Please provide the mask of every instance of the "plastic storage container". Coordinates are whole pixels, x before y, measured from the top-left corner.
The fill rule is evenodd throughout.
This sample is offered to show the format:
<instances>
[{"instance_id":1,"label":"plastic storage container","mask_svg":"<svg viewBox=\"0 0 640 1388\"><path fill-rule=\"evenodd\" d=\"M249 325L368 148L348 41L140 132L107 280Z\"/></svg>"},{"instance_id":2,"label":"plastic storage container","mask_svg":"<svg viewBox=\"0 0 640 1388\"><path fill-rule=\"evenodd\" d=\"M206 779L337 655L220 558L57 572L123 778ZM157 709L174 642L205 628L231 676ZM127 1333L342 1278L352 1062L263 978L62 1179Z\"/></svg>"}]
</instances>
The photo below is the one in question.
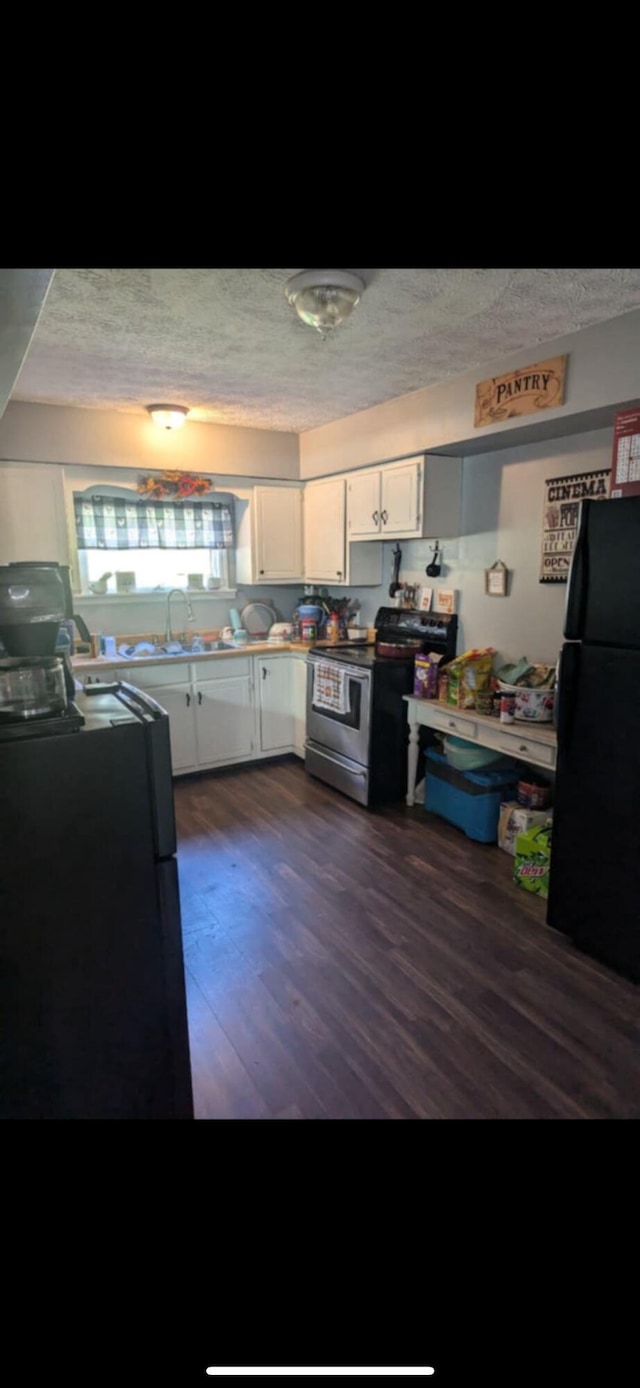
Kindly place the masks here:
<instances>
[{"instance_id":1,"label":"plastic storage container","mask_svg":"<svg viewBox=\"0 0 640 1388\"><path fill-rule=\"evenodd\" d=\"M472 839L484 843L496 843L501 802L516 799L518 773L511 769L492 771L463 772L453 768L441 754L430 748L426 752L425 808L440 816L464 831Z\"/></svg>"},{"instance_id":2,"label":"plastic storage container","mask_svg":"<svg viewBox=\"0 0 640 1388\"><path fill-rule=\"evenodd\" d=\"M446 735L443 740L445 758L450 765L459 771L474 771L492 767L497 770L509 769L509 771L520 768L515 768L512 761L496 751L471 742L467 740Z\"/></svg>"}]
</instances>

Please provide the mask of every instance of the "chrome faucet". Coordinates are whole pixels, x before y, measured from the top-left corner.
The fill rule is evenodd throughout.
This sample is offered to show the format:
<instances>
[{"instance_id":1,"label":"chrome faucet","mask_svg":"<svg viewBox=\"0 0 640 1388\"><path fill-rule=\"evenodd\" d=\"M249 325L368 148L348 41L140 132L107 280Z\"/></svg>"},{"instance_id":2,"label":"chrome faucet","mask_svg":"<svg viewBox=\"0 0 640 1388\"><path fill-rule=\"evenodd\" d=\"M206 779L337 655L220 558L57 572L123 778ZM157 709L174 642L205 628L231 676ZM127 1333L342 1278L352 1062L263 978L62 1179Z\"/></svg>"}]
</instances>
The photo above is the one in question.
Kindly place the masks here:
<instances>
[{"instance_id":1,"label":"chrome faucet","mask_svg":"<svg viewBox=\"0 0 640 1388\"><path fill-rule=\"evenodd\" d=\"M186 604L187 612L187 623L193 623L195 620L193 609L189 597L183 589L175 588L168 593L167 600L166 639L167 643L172 642L173 638L171 626L171 599L176 593L183 597Z\"/></svg>"}]
</instances>

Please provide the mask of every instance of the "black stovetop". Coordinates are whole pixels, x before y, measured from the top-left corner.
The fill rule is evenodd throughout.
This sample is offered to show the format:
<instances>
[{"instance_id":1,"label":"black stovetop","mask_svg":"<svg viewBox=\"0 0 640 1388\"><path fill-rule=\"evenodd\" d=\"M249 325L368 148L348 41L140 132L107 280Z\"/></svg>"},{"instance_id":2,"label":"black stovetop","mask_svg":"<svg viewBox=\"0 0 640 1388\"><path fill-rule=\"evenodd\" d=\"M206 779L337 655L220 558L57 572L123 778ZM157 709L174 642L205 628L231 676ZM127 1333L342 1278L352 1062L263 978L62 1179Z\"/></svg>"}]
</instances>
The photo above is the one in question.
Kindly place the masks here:
<instances>
[{"instance_id":1,"label":"black stovetop","mask_svg":"<svg viewBox=\"0 0 640 1388\"><path fill-rule=\"evenodd\" d=\"M313 646L310 652L317 656L342 661L357 666L370 667L378 660L383 658L376 656L374 644L359 644L348 642L339 642L334 645L325 647Z\"/></svg>"},{"instance_id":2,"label":"black stovetop","mask_svg":"<svg viewBox=\"0 0 640 1388\"><path fill-rule=\"evenodd\" d=\"M77 706L74 702L69 702L65 711L59 715L48 717L0 721L0 742L64 735L79 731L85 720Z\"/></svg>"}]
</instances>

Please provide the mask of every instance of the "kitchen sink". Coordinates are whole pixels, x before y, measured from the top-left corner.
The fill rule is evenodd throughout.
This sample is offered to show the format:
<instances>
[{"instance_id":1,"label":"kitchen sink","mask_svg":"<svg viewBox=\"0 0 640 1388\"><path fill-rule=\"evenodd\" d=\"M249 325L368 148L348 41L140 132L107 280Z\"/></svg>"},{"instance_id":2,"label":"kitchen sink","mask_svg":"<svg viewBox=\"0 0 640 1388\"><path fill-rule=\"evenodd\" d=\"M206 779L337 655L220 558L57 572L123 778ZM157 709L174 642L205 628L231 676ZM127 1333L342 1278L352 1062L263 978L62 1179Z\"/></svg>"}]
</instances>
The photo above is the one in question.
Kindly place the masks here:
<instances>
[{"instance_id":1,"label":"kitchen sink","mask_svg":"<svg viewBox=\"0 0 640 1388\"><path fill-rule=\"evenodd\" d=\"M206 649L202 646L194 647L190 645L182 645L178 642L164 643L155 648L156 655L192 655L196 656L216 651L227 650L233 650L237 648L233 643L219 640L208 643Z\"/></svg>"},{"instance_id":2,"label":"kitchen sink","mask_svg":"<svg viewBox=\"0 0 640 1388\"><path fill-rule=\"evenodd\" d=\"M217 651L238 649L234 643L219 640L207 643L207 648L184 645L176 641L155 645L151 650L147 644L142 649L130 648L126 651L127 657L132 660L149 660L155 657L178 656L197 656ZM125 651L121 648L119 653L124 655Z\"/></svg>"}]
</instances>

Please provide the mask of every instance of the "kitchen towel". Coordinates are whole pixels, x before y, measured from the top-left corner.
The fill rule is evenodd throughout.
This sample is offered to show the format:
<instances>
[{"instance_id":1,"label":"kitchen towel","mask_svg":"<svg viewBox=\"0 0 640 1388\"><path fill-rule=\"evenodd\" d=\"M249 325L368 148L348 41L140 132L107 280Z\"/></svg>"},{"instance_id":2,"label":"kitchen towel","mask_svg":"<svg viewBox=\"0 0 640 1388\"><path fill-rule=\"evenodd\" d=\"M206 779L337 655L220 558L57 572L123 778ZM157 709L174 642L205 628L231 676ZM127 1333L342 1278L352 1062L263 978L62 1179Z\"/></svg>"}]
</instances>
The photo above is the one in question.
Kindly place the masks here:
<instances>
[{"instance_id":1,"label":"kitchen towel","mask_svg":"<svg viewBox=\"0 0 640 1388\"><path fill-rule=\"evenodd\" d=\"M349 690L349 678L347 672L339 663L327 660L314 663L313 705L317 708L324 709L343 715L350 711Z\"/></svg>"}]
</instances>

